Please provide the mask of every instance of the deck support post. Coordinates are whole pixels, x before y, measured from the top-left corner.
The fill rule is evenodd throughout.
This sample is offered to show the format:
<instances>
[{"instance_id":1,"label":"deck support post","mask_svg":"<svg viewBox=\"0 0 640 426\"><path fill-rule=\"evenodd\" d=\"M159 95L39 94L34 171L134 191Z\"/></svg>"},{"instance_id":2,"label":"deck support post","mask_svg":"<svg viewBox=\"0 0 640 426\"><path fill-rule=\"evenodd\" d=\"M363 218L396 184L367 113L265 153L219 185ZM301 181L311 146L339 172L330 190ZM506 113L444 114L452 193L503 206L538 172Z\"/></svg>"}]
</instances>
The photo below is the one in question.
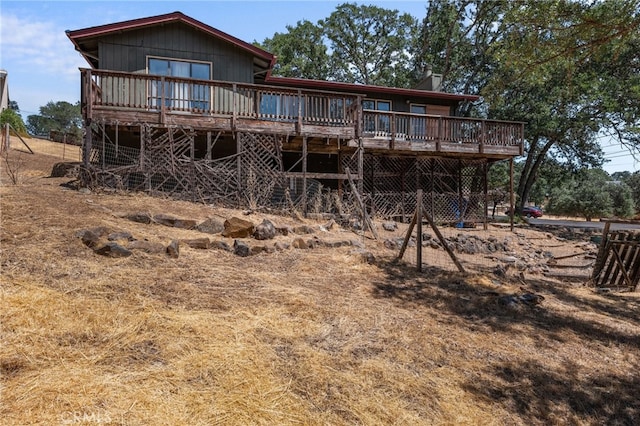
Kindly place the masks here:
<instances>
[{"instance_id":1,"label":"deck support post","mask_svg":"<svg viewBox=\"0 0 640 426\"><path fill-rule=\"evenodd\" d=\"M509 209L510 215L510 229L512 233L514 230L514 217L515 213L514 208L514 192L513 194L514 186L514 161L512 156L509 160L509 172L510 176L509 185L510 211Z\"/></svg>"},{"instance_id":2,"label":"deck support post","mask_svg":"<svg viewBox=\"0 0 640 426\"><path fill-rule=\"evenodd\" d=\"M358 145L359 145L358 150L358 191L362 196L364 188L363 186L364 164L364 150L362 138L359 138Z\"/></svg>"},{"instance_id":3,"label":"deck support post","mask_svg":"<svg viewBox=\"0 0 640 426\"><path fill-rule=\"evenodd\" d=\"M240 134L234 132L233 134L236 139L236 156L237 154L236 161L237 174L238 188L238 195L240 199L246 183L242 183L242 144Z\"/></svg>"},{"instance_id":4,"label":"deck support post","mask_svg":"<svg viewBox=\"0 0 640 426\"><path fill-rule=\"evenodd\" d=\"M485 231L488 230L488 173L488 162L485 160L483 164L483 179L484 201L484 212L483 210L484 221L483 228Z\"/></svg>"},{"instance_id":5,"label":"deck support post","mask_svg":"<svg viewBox=\"0 0 640 426\"><path fill-rule=\"evenodd\" d=\"M90 166L90 159L92 147L92 132L91 119L86 119L85 126L85 132L83 152L83 163L84 167L88 169ZM7 145L8 143L8 136L7 138Z\"/></svg>"},{"instance_id":6,"label":"deck support post","mask_svg":"<svg viewBox=\"0 0 640 426\"><path fill-rule=\"evenodd\" d=\"M303 178L302 176L303 182L303 193L302 195L303 211L306 216L307 210L307 203L308 199L307 194L307 163L308 145L307 136L303 136L302 143L302 170Z\"/></svg>"},{"instance_id":7,"label":"deck support post","mask_svg":"<svg viewBox=\"0 0 640 426\"><path fill-rule=\"evenodd\" d=\"M106 137L106 127L104 119L102 121L102 128L101 126L102 133L101 142L102 140L101 159L102 170L105 170L106 166L106 145L105 141Z\"/></svg>"},{"instance_id":8,"label":"deck support post","mask_svg":"<svg viewBox=\"0 0 640 426\"><path fill-rule=\"evenodd\" d=\"M209 130L206 135L206 141L207 145L206 152L206 158L207 160L211 160L212 158L212 146L211 133Z\"/></svg>"}]
</instances>

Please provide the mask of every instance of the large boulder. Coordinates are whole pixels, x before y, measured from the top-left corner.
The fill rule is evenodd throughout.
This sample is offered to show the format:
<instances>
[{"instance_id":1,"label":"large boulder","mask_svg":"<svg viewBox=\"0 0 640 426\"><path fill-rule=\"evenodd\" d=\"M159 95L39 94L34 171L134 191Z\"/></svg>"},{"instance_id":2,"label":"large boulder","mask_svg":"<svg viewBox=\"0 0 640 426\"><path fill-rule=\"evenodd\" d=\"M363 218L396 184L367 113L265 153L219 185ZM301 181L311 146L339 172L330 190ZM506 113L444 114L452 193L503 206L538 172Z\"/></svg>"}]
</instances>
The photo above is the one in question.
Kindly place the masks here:
<instances>
[{"instance_id":1,"label":"large boulder","mask_svg":"<svg viewBox=\"0 0 640 426\"><path fill-rule=\"evenodd\" d=\"M165 252L165 247L160 243L156 242L152 242L144 240L135 240L137 241L132 241L126 246L130 250L138 250L143 251L150 254L159 254Z\"/></svg>"},{"instance_id":2,"label":"large boulder","mask_svg":"<svg viewBox=\"0 0 640 426\"><path fill-rule=\"evenodd\" d=\"M196 225L195 229L201 232L211 234L216 234L220 233L224 231L224 222L219 219L213 218L208 218L203 222L197 225Z\"/></svg>"},{"instance_id":3,"label":"large boulder","mask_svg":"<svg viewBox=\"0 0 640 426\"><path fill-rule=\"evenodd\" d=\"M132 252L131 251L115 242L109 242L93 250L95 253L101 255L114 258L125 257L131 256Z\"/></svg>"},{"instance_id":4,"label":"large boulder","mask_svg":"<svg viewBox=\"0 0 640 426\"><path fill-rule=\"evenodd\" d=\"M185 239L181 240L181 243L186 245L194 249L209 249L211 244L209 239L207 238L198 238L194 239Z\"/></svg>"},{"instance_id":5,"label":"large boulder","mask_svg":"<svg viewBox=\"0 0 640 426\"><path fill-rule=\"evenodd\" d=\"M157 223L167 226L172 227L183 229L191 229L195 228L197 224L195 220L187 219L182 219L176 218L172 216L164 214L158 214L153 217L153 220Z\"/></svg>"},{"instance_id":6,"label":"large boulder","mask_svg":"<svg viewBox=\"0 0 640 426\"><path fill-rule=\"evenodd\" d=\"M255 239L260 240L266 240L273 239L276 234L276 229L272 222L266 219L264 219L262 223L257 226L253 235Z\"/></svg>"},{"instance_id":7,"label":"large boulder","mask_svg":"<svg viewBox=\"0 0 640 426\"><path fill-rule=\"evenodd\" d=\"M131 213L124 216L127 219L134 222L146 224L150 224L152 221L152 217L149 213L141 212L137 212L135 213Z\"/></svg>"},{"instance_id":8,"label":"large boulder","mask_svg":"<svg viewBox=\"0 0 640 426\"><path fill-rule=\"evenodd\" d=\"M246 238L251 236L255 233L255 228L252 222L242 219L235 217L231 217L224 222L224 230L222 233L223 236L230 238Z\"/></svg>"}]
</instances>

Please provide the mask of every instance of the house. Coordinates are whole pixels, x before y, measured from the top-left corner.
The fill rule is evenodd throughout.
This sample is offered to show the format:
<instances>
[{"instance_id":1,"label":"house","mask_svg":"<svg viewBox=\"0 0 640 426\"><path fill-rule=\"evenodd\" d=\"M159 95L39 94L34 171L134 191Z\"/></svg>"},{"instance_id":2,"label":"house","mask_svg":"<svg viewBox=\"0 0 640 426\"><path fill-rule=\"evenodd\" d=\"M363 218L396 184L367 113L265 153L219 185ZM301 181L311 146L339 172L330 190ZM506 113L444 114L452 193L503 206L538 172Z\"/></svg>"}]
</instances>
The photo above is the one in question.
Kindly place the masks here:
<instances>
[{"instance_id":1,"label":"house","mask_svg":"<svg viewBox=\"0 0 640 426\"><path fill-rule=\"evenodd\" d=\"M240 205L300 205L306 210L313 208L348 210L356 192L363 197L370 211L386 217L410 215L415 207L415 191L421 187L428 195L425 206L436 218L486 221L486 172L490 163L522 155L524 123L465 118L454 115L460 103L476 101L478 97L431 90L440 84L430 75L416 90L272 76L276 56L179 12L66 32L78 52L87 60L89 67L81 70L81 105L85 129L84 162L96 184L165 192L195 200Z\"/></svg>"}]
</instances>

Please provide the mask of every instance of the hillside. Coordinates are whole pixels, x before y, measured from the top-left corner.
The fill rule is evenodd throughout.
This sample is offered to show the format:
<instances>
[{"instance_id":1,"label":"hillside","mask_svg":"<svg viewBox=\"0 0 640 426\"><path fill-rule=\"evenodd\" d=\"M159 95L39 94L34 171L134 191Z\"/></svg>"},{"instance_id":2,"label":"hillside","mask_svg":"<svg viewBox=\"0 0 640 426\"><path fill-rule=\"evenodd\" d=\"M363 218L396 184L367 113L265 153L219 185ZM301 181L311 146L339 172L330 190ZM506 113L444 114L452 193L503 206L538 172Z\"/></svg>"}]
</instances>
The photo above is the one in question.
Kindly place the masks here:
<instances>
[{"instance_id":1,"label":"hillside","mask_svg":"<svg viewBox=\"0 0 640 426\"><path fill-rule=\"evenodd\" d=\"M582 286L548 279L541 274L462 274L432 267L422 274L406 263L393 260L397 250L389 250L381 239L364 238L336 225L325 231L324 221L243 212L138 194L80 191L65 186L71 178L49 178L53 164L61 160L60 145L34 140L35 156L11 150L10 159L22 159L19 184L13 185L2 162L1 213L1 268L0 423L10 425L35 424L200 425L274 424L287 425L467 424L471 425L636 424L640 419L640 295L631 293L596 293ZM264 242L244 239L251 247L262 245L270 249L244 258L220 247L234 245L234 239L192 230L130 220L132 213L153 216L162 214L197 221L237 217L259 224L264 218L289 231L306 224L314 233L292 232ZM148 246L163 247L162 253L135 249L129 257L101 257L83 242L82 232L102 227L118 240L147 241ZM536 230L522 229L519 236L531 247L552 238ZM538 295L537 304L509 304L510 295ZM208 249L190 248L183 240L208 238L215 243ZM295 239L342 242L294 249ZM163 249L175 240L182 240L178 258L166 255ZM501 236L504 231L492 227L486 234ZM576 243L555 241L573 251ZM403 226L393 236L402 237Z\"/></svg>"}]
</instances>

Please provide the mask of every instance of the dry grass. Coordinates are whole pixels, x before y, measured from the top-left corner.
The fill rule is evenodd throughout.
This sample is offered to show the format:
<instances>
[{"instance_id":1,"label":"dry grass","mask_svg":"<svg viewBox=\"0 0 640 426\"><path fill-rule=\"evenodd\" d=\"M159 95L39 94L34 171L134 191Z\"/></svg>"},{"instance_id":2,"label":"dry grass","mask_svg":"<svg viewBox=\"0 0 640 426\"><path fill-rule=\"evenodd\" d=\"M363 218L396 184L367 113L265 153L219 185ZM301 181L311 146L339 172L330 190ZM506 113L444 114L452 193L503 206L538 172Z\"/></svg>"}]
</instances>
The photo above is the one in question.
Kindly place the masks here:
<instances>
[{"instance_id":1,"label":"dry grass","mask_svg":"<svg viewBox=\"0 0 640 426\"><path fill-rule=\"evenodd\" d=\"M346 248L285 251L242 258L223 251L182 249L179 259L136 252L130 258L114 259L97 256L73 235L79 229L98 226L130 231L136 238L167 243L172 239L203 236L196 232L131 222L119 217L126 212L166 213L199 220L216 215L226 217L237 212L134 194L81 194L59 186L69 179L46 177L57 157L39 154L28 158L28 179L20 185L2 185L1 284L1 319L0 370L2 377L0 416L3 424L37 424L104 423L127 425L296 424L523 424L634 424L640 417L640 378L640 299L637 294L598 294L531 275L524 283L480 275L465 276L435 269L420 275L403 263L396 263L381 243L367 240L367 247L378 257L374 266L363 263ZM523 289L543 294L546 300L538 307L509 310L496 303L497 295L519 292ZM334 230L322 238L354 238L353 234ZM291 220L273 217L280 225Z\"/></svg>"}]
</instances>

